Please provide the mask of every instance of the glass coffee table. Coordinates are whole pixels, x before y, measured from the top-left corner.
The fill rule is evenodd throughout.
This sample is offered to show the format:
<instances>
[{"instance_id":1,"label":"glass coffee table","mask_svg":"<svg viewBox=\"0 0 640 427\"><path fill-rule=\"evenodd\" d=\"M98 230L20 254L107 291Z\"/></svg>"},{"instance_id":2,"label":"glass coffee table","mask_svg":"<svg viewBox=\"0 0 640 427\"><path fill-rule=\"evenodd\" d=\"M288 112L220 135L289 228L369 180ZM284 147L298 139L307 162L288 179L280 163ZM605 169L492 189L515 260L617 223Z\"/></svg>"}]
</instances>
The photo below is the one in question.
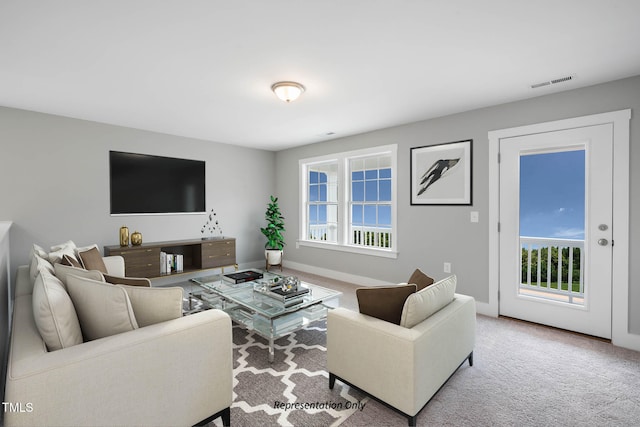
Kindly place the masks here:
<instances>
[{"instance_id":1,"label":"glass coffee table","mask_svg":"<svg viewBox=\"0 0 640 427\"><path fill-rule=\"evenodd\" d=\"M260 270L245 270L259 273L264 276L258 279L241 283L233 283L224 278L222 274L191 279L193 285L189 293L189 298L194 298L200 301L208 308L218 308L229 314L233 321L267 339L269 343L269 362L274 360L274 344L275 340L303 328L312 322L325 318L329 308L338 306L340 292L301 281L299 285L301 289L309 289L308 293L291 298L287 295L276 294L270 290L275 283L282 283L284 276Z\"/></svg>"}]
</instances>

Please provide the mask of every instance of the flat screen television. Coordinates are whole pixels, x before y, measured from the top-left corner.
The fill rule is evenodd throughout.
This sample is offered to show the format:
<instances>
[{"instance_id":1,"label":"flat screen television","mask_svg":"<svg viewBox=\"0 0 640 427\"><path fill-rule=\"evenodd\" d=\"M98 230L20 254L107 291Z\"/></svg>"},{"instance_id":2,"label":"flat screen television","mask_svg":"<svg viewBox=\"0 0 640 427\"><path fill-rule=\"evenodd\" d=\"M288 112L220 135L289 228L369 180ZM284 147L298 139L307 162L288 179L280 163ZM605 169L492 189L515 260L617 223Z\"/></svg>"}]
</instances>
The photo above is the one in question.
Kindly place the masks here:
<instances>
[{"instance_id":1,"label":"flat screen television","mask_svg":"<svg viewBox=\"0 0 640 427\"><path fill-rule=\"evenodd\" d=\"M202 213L206 211L205 202L205 161L183 159L114 151L109 151L110 180L110 206L111 214L156 214L179 213Z\"/></svg>"}]
</instances>

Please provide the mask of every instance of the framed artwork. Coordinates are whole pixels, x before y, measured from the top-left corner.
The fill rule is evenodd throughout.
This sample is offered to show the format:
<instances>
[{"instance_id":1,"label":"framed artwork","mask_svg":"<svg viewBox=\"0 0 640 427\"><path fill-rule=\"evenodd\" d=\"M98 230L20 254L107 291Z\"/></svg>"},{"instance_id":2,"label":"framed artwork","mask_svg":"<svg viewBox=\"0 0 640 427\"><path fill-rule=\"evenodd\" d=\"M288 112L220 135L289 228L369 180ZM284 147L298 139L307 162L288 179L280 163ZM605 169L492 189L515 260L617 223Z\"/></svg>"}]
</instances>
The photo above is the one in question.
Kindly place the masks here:
<instances>
[{"instance_id":1,"label":"framed artwork","mask_svg":"<svg viewBox=\"0 0 640 427\"><path fill-rule=\"evenodd\" d=\"M472 205L472 139L461 141L411 148L410 170L411 200L411 205Z\"/></svg>"}]
</instances>

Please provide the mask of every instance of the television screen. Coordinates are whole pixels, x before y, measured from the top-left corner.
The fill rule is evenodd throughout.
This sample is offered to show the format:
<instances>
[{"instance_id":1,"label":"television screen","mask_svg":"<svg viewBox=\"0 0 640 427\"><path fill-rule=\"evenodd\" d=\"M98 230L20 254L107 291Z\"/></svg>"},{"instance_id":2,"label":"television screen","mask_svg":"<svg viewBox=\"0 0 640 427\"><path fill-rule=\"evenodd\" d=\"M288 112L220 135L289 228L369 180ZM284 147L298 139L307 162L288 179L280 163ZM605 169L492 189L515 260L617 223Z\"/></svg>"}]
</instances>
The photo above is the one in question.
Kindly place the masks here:
<instances>
[{"instance_id":1,"label":"television screen","mask_svg":"<svg viewBox=\"0 0 640 427\"><path fill-rule=\"evenodd\" d=\"M201 161L122 152L110 151L109 155L110 167L110 198L111 214L147 214L170 213L205 213L205 162Z\"/></svg>"}]
</instances>

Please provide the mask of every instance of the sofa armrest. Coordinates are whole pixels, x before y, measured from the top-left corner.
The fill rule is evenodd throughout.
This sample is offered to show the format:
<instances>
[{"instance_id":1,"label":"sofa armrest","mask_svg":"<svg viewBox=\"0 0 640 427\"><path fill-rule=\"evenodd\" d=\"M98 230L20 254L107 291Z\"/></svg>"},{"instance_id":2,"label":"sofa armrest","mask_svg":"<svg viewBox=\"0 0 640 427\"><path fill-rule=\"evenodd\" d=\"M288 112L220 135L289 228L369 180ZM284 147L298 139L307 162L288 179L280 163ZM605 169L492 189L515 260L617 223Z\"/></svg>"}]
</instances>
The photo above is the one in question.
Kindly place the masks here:
<instances>
[{"instance_id":1,"label":"sofa armrest","mask_svg":"<svg viewBox=\"0 0 640 427\"><path fill-rule=\"evenodd\" d=\"M109 256L102 257L106 268L109 275L123 277L125 276L125 266L124 257L117 255Z\"/></svg>"},{"instance_id":2,"label":"sofa armrest","mask_svg":"<svg viewBox=\"0 0 640 427\"><path fill-rule=\"evenodd\" d=\"M415 415L428 401L473 350L475 343L475 302L472 297L456 294L453 302L412 328L407 328L339 307L329 312L327 324L327 364L329 372L355 385L409 415Z\"/></svg>"},{"instance_id":3,"label":"sofa armrest","mask_svg":"<svg viewBox=\"0 0 640 427\"><path fill-rule=\"evenodd\" d=\"M192 425L230 406L232 401L232 331L230 317L219 309L203 312L48 353L43 343L38 346L33 336L34 322L23 312L16 326L25 330L15 330L12 338L7 375L5 401L31 405L32 412L5 413L4 425Z\"/></svg>"}]
</instances>

